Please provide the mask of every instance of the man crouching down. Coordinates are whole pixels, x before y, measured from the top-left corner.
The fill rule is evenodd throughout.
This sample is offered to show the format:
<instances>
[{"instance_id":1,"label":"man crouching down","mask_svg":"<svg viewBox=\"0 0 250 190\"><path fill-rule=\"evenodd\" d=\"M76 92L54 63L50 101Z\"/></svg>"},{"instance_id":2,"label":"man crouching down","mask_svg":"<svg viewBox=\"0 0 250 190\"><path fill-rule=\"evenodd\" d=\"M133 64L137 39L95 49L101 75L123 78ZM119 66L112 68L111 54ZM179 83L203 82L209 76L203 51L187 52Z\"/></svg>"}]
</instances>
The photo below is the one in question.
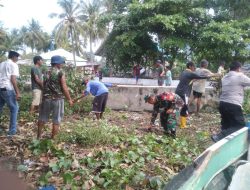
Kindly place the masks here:
<instances>
[{"instance_id":1,"label":"man crouching down","mask_svg":"<svg viewBox=\"0 0 250 190\"><path fill-rule=\"evenodd\" d=\"M176 116L177 112L184 104L183 100L177 94L170 92L165 92L158 95L151 94L144 97L145 102L151 104L153 104L153 111L151 119L150 128L149 126L148 130L151 130L154 125L155 121L157 117L158 113L160 113L160 119L161 125L164 129L165 133L173 137L174 139L176 136L176 131L177 121Z\"/></svg>"}]
</instances>

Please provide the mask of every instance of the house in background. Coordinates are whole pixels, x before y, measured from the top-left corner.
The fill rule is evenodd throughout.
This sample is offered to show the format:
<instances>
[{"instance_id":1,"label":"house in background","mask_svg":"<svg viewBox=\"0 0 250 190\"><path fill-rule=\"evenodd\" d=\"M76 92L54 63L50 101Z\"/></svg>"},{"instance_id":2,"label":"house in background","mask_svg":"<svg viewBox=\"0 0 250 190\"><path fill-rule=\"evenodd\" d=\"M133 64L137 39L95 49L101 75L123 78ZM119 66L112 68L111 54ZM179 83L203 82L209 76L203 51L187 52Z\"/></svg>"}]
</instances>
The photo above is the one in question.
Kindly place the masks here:
<instances>
[{"instance_id":1,"label":"house in background","mask_svg":"<svg viewBox=\"0 0 250 190\"><path fill-rule=\"evenodd\" d=\"M73 57L73 53L67 51L61 48L49 52L40 54L40 55L44 60L47 66L50 66L50 61L51 57L55 55L59 55L65 58L66 64L73 67L75 66ZM80 71L84 73L85 74L93 74L94 72L94 68L100 64L96 63L92 63L87 61L87 60L80 57L76 55L75 54L75 59L76 63L77 71Z\"/></svg>"}]
</instances>

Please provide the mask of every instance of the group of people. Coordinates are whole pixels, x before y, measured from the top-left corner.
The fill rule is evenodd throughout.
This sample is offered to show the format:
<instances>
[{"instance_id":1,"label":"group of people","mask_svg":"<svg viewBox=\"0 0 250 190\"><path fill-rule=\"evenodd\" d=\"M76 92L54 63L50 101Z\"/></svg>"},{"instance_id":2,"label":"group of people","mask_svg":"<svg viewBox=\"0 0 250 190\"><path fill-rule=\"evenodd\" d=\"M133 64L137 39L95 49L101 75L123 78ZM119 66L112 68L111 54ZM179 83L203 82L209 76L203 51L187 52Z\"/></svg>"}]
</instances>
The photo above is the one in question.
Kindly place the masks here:
<instances>
[{"instance_id":1,"label":"group of people","mask_svg":"<svg viewBox=\"0 0 250 190\"><path fill-rule=\"evenodd\" d=\"M244 87L250 86L250 78L240 72L241 63L236 61L230 64L230 70L226 75L224 68L224 63L219 69L221 73L215 74L208 70L208 61L203 59L200 63L200 68L196 69L195 64L191 61L186 64L186 69L180 74L179 83L174 93L170 92L165 92L158 95L153 94L144 96L145 102L153 105L153 110L149 130L153 128L158 113L160 113L160 122L166 133L174 137L176 136L176 128L179 123L181 128L186 128L187 118L189 114L188 110L188 106L192 101L197 100L197 108L196 112L199 112L201 105L201 98L205 91L205 84L207 79L214 76L225 74L222 80L222 89L220 97L219 110L221 117L221 133L212 136L212 140L216 142L227 135L245 126L244 115L243 116L242 106L244 95ZM82 83L86 88L80 97L75 99L71 98L66 82L65 72L62 69L65 59L61 56L57 55L51 57L51 68L47 71L42 73L40 68L44 61L40 55L33 58L34 65L31 69L31 74L32 94L33 98L30 109L31 113L39 109L37 138L41 138L43 127L52 114L52 127L51 138L54 138L58 133L60 124L64 115L64 98L66 98L70 106L84 97L91 94L95 97L93 101L93 110L97 119L101 119L105 110L109 92L108 87L117 86L112 84L100 82L89 78L85 78ZM17 129L18 102L21 96L17 83L17 79L19 76L19 69L17 64L19 53L11 50L8 55L8 60L0 63L0 112L1 114L6 103L10 111L10 120L8 136L16 135ZM159 67L159 72L158 84L162 85L165 79L165 75L167 72L161 64L160 61L156 61L156 67ZM193 99L188 100L193 89ZM180 122L177 121L177 115L178 111L180 116Z\"/></svg>"},{"instance_id":2,"label":"group of people","mask_svg":"<svg viewBox=\"0 0 250 190\"><path fill-rule=\"evenodd\" d=\"M165 86L170 86L172 83L172 75L170 66L168 64L164 69L164 67L161 60L156 60L154 64L154 66L156 69L157 80L158 86L163 86L165 83Z\"/></svg>"},{"instance_id":3,"label":"group of people","mask_svg":"<svg viewBox=\"0 0 250 190\"><path fill-rule=\"evenodd\" d=\"M117 86L109 83L102 83L98 81L90 80L90 78L85 78L83 81L83 85L87 87L79 98L73 99L71 97L66 82L65 74L62 68L65 63L65 59L62 56L56 55L51 57L51 68L43 74L40 69L43 63L43 60L41 56L35 56L33 59L34 65L31 70L32 101L30 111L32 113L39 109L38 123L37 138L41 138L42 132L45 124L49 119L51 115L52 119L52 127L51 138L54 138L58 133L60 125L64 115L64 99L65 97L71 106L80 99L90 94L96 97L93 99L93 111L96 115L96 119L101 119L106 106L109 91L107 87ZM21 97L16 80L19 75L19 69L17 64L19 53L10 50L7 61L0 63L0 112L1 114L5 103L10 110L10 122L8 134L10 136L14 136L17 132L18 101Z\"/></svg>"},{"instance_id":4,"label":"group of people","mask_svg":"<svg viewBox=\"0 0 250 190\"><path fill-rule=\"evenodd\" d=\"M210 136L215 143L216 142L228 135L245 126L245 124L242 106L244 95L244 89L246 86L250 86L250 78L245 75L240 71L241 63L236 61L232 62L229 67L229 72L225 75L224 63L221 64L218 70L218 73L213 73L207 69L208 61L204 59L200 62L200 68L195 70L195 64L189 61L186 65L186 69L181 73L175 93L169 92L165 92L158 95L151 94L144 97L146 103L153 104L153 111L149 128L151 131L158 113L160 113L160 122L166 133L174 137L176 136L176 129L178 122L181 128L186 128L187 118L189 114L188 109L188 105L193 101L197 99L197 108L196 113L199 112L201 105L201 98L205 91L205 85L207 78L226 75L222 78L222 89L220 97L219 110L221 117L221 133ZM179 111L180 122L177 121L177 114ZM193 89L193 99L189 100L192 91Z\"/></svg>"},{"instance_id":5,"label":"group of people","mask_svg":"<svg viewBox=\"0 0 250 190\"><path fill-rule=\"evenodd\" d=\"M163 86L165 83L165 86L171 86L172 82L172 78L171 67L168 65L164 67L161 60L156 60L154 64L154 67L156 72L157 82L158 86ZM141 74L140 72L142 68L141 66L140 68L140 64L135 64L133 68L133 75L136 80L136 84L138 84L138 80L139 80Z\"/></svg>"}]
</instances>

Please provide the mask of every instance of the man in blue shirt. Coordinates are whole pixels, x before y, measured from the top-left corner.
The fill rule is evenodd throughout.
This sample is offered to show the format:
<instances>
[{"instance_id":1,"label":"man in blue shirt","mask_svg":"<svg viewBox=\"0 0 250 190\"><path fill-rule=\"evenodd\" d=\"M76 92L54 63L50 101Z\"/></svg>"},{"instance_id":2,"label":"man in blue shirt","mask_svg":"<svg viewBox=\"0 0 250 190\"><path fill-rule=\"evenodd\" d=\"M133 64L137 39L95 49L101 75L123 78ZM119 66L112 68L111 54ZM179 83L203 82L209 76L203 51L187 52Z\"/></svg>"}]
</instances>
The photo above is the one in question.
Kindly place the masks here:
<instances>
[{"instance_id":1,"label":"man in blue shirt","mask_svg":"<svg viewBox=\"0 0 250 190\"><path fill-rule=\"evenodd\" d=\"M103 113L105 110L106 105L108 98L108 94L109 92L108 87L112 87L117 86L110 83L103 83L98 81L92 80L87 79L89 78L85 78L82 84L87 87L86 88L81 97L74 100L74 102L90 94L91 94L95 97L92 103L93 104L92 111L93 112L95 113L97 120L102 119L103 115Z\"/></svg>"}]
</instances>

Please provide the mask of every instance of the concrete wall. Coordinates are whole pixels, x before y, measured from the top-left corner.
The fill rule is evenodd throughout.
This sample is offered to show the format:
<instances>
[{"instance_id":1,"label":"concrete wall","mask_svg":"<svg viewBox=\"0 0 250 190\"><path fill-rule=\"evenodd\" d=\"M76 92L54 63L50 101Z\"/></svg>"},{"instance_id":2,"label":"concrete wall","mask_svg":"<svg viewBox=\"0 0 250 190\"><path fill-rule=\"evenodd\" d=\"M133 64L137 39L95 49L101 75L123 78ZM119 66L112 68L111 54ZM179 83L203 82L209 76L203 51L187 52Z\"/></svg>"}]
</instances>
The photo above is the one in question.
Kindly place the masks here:
<instances>
[{"instance_id":1,"label":"concrete wall","mask_svg":"<svg viewBox=\"0 0 250 190\"><path fill-rule=\"evenodd\" d=\"M108 106L112 109L122 110L135 111L139 111L152 110L152 105L149 104L144 102L144 96L147 94L152 94L150 93L158 94L164 92L175 92L176 87L172 87L162 86L163 87L155 86L148 86L126 85L119 85L118 87L112 88L110 90L108 102ZM216 94L214 92L212 88L207 88L205 94L203 98L203 104L208 104L213 107L216 106L216 102L218 102L218 98ZM192 107L191 110L192 112Z\"/></svg>"}]
</instances>

